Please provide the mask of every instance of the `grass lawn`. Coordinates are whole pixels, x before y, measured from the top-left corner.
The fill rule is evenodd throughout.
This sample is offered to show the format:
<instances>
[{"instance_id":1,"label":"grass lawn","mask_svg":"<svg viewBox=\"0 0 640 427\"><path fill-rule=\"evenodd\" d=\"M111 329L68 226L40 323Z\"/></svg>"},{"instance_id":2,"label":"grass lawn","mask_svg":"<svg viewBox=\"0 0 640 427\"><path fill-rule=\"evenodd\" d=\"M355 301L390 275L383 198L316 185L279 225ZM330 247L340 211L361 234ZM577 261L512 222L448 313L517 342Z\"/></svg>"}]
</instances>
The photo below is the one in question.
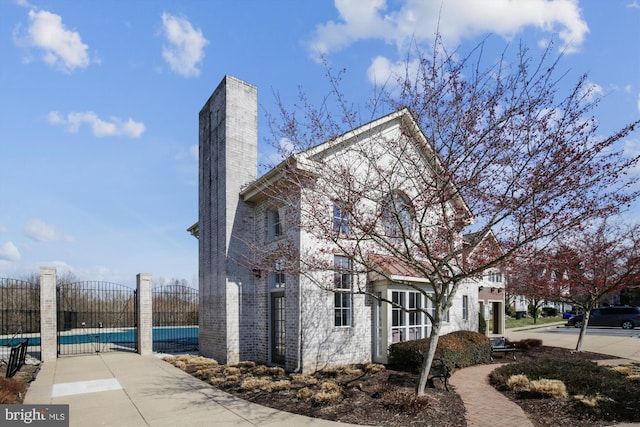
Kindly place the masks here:
<instances>
[{"instance_id":1,"label":"grass lawn","mask_svg":"<svg viewBox=\"0 0 640 427\"><path fill-rule=\"evenodd\" d=\"M561 318L563 316L558 316L554 317L544 317L546 318L538 317L534 325L534 319L531 317L525 317L520 319L512 318L506 318L505 327L507 329L539 325L550 323L559 322L566 322L566 320Z\"/></svg>"}]
</instances>

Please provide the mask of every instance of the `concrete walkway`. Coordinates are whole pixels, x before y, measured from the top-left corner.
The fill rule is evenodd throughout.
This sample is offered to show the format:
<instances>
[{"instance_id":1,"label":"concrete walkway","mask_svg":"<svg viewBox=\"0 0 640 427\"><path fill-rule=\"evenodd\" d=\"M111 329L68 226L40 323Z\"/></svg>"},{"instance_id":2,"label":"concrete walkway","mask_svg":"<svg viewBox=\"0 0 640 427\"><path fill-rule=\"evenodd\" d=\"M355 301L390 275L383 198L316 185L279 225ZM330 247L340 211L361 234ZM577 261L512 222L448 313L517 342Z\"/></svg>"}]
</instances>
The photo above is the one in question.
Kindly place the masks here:
<instances>
[{"instance_id":1,"label":"concrete walkway","mask_svg":"<svg viewBox=\"0 0 640 427\"><path fill-rule=\"evenodd\" d=\"M154 356L141 356L131 353L103 353L89 356L66 357L44 363L36 380L30 386L24 404L70 404L70 426L111 426L126 427L149 426L299 426L322 427L339 426L343 424L286 413L241 400L217 389ZM528 427L533 425L520 407L509 400L488 384L488 374L498 366L494 364L466 368L455 372L450 381L465 404L467 425L471 427L495 426L498 418L502 427ZM624 337L587 335L582 348L586 351L594 351L640 362L640 339L636 337ZM539 338L546 345L573 349L578 338L573 334L553 333L553 325L543 329L508 330L506 336L513 341L529 338ZM624 424L624 426L640 426L640 424Z\"/></svg>"},{"instance_id":2,"label":"concrete walkway","mask_svg":"<svg viewBox=\"0 0 640 427\"><path fill-rule=\"evenodd\" d=\"M113 352L87 356L67 357L44 363L34 382L30 385L24 404L70 404L70 426L84 427L91 426L137 427L142 426L167 427L196 426L291 426L329 427L343 424L286 413L242 400L219 390L154 356L142 356L132 353L121 353Z\"/></svg>"}]
</instances>

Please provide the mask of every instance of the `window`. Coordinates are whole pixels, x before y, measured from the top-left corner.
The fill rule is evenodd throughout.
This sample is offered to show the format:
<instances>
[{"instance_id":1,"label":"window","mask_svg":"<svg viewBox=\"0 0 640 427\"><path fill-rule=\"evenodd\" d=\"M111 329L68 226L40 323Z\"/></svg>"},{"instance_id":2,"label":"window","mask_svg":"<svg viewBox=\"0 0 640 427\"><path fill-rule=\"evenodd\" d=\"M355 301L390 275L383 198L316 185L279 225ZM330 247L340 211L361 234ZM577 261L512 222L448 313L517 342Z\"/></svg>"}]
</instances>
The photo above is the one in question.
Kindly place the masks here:
<instances>
[{"instance_id":1,"label":"window","mask_svg":"<svg viewBox=\"0 0 640 427\"><path fill-rule=\"evenodd\" d=\"M488 276L488 280L491 282L495 282L498 283L502 282L502 274L499 272L490 272Z\"/></svg>"},{"instance_id":2,"label":"window","mask_svg":"<svg viewBox=\"0 0 640 427\"><path fill-rule=\"evenodd\" d=\"M428 309L428 299L419 292L415 291L393 291L391 296L392 302L392 337L391 341L394 343L423 338L427 336L427 328L429 324L429 317L421 311Z\"/></svg>"},{"instance_id":3,"label":"window","mask_svg":"<svg viewBox=\"0 0 640 427\"><path fill-rule=\"evenodd\" d=\"M414 214L413 207L410 200L403 194L397 191L388 195L382 203L382 218L384 231L387 236L396 237L409 236L413 228Z\"/></svg>"},{"instance_id":4,"label":"window","mask_svg":"<svg viewBox=\"0 0 640 427\"><path fill-rule=\"evenodd\" d=\"M272 239L279 237L283 235L284 227L284 210L281 206L280 208L275 208L267 210L267 238Z\"/></svg>"},{"instance_id":5,"label":"window","mask_svg":"<svg viewBox=\"0 0 640 427\"><path fill-rule=\"evenodd\" d=\"M462 300L462 314L463 320L469 320L469 314L468 297L467 295L463 295Z\"/></svg>"},{"instance_id":6,"label":"window","mask_svg":"<svg viewBox=\"0 0 640 427\"><path fill-rule=\"evenodd\" d=\"M334 310L335 318L334 325L338 327L348 327L352 325L352 297L351 293L352 287L352 275L351 260L343 256L334 256Z\"/></svg>"},{"instance_id":7,"label":"window","mask_svg":"<svg viewBox=\"0 0 640 427\"><path fill-rule=\"evenodd\" d=\"M348 235L349 233L350 215L345 203L339 202L335 202L333 208L333 231L338 234Z\"/></svg>"},{"instance_id":8,"label":"window","mask_svg":"<svg viewBox=\"0 0 640 427\"><path fill-rule=\"evenodd\" d=\"M271 288L285 288L285 274L283 270L284 268L284 260L280 260L275 262L273 274L272 272L271 277Z\"/></svg>"}]
</instances>

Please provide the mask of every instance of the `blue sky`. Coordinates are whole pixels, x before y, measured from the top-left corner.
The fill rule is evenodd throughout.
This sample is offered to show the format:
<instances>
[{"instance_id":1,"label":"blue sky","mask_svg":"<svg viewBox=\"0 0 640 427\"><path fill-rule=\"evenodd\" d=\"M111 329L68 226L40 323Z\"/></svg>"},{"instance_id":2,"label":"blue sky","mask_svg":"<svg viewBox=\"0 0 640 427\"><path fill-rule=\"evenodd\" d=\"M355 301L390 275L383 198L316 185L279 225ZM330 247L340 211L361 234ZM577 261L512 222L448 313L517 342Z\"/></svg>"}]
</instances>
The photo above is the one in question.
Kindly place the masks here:
<instances>
[{"instance_id":1,"label":"blue sky","mask_svg":"<svg viewBox=\"0 0 640 427\"><path fill-rule=\"evenodd\" d=\"M568 52L560 63L568 72L565 82L572 83L584 72L604 98L596 112L604 134L640 117L640 2L636 0L519 0L341 0L131 1L0 0L0 250L0 277L18 278L48 265L86 280L103 280L132 285L138 272L152 273L155 281L175 277L197 284L197 240L185 232L197 219L197 172L198 112L226 73L258 86L260 109L260 156L264 163L272 156L265 113L277 114L275 93L292 106L301 86L316 103L328 92L324 66L318 60L321 53L335 69L347 68L343 83L349 99L363 109L374 88L373 75L382 80L403 63L411 40L426 49L438 24L447 46L469 48L488 34L494 50L523 41L537 54L551 37ZM629 154L640 153L640 137L637 132L622 142Z\"/></svg>"}]
</instances>

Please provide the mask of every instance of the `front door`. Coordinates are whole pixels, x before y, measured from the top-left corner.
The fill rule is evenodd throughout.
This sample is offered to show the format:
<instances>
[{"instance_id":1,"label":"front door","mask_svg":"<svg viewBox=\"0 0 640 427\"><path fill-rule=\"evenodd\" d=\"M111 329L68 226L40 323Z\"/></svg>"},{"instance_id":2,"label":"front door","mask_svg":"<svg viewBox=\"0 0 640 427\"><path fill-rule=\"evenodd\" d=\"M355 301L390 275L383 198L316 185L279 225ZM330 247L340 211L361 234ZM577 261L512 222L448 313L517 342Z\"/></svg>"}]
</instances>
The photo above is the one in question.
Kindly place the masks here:
<instances>
[{"instance_id":1,"label":"front door","mask_svg":"<svg viewBox=\"0 0 640 427\"><path fill-rule=\"evenodd\" d=\"M270 328L271 332L270 336L271 346L271 361L272 363L284 365L285 363L285 297L283 292L271 292Z\"/></svg>"}]
</instances>

